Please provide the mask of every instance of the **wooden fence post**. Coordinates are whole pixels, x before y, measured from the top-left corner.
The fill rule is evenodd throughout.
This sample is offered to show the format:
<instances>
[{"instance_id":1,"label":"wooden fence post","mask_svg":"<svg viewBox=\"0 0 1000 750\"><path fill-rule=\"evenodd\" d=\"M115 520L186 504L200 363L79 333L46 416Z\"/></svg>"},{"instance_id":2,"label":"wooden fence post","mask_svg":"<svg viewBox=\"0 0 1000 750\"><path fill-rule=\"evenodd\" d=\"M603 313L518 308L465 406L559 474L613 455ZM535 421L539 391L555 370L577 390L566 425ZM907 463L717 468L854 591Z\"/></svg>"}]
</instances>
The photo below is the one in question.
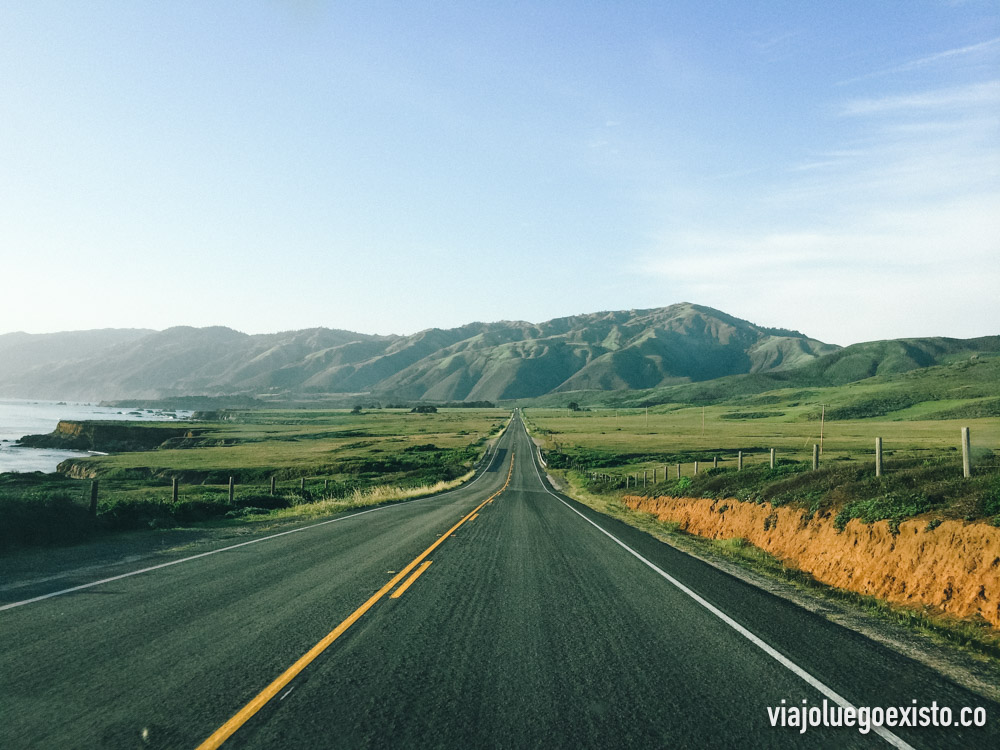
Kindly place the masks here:
<instances>
[{"instance_id":1,"label":"wooden fence post","mask_svg":"<svg viewBox=\"0 0 1000 750\"><path fill-rule=\"evenodd\" d=\"M231 506L234 502L234 498L235 488L234 477L230 476L229 478L228 495L228 501Z\"/></svg>"},{"instance_id":2,"label":"wooden fence post","mask_svg":"<svg viewBox=\"0 0 1000 750\"><path fill-rule=\"evenodd\" d=\"M770 452L770 468L773 470L775 467L775 449L771 447Z\"/></svg>"},{"instance_id":3,"label":"wooden fence post","mask_svg":"<svg viewBox=\"0 0 1000 750\"><path fill-rule=\"evenodd\" d=\"M172 500L175 504L178 500L179 492L178 480L177 477L172 477Z\"/></svg>"},{"instance_id":4,"label":"wooden fence post","mask_svg":"<svg viewBox=\"0 0 1000 750\"><path fill-rule=\"evenodd\" d=\"M699 462L697 461L698 460L694 461L694 467L693 474L696 476L698 473L699 466Z\"/></svg>"},{"instance_id":5,"label":"wooden fence post","mask_svg":"<svg viewBox=\"0 0 1000 750\"><path fill-rule=\"evenodd\" d=\"M962 447L963 469L963 476L967 478L971 477L971 448L970 429L966 427L961 428Z\"/></svg>"},{"instance_id":6,"label":"wooden fence post","mask_svg":"<svg viewBox=\"0 0 1000 750\"><path fill-rule=\"evenodd\" d=\"M679 479L681 478L681 464L677 462L676 467L676 478Z\"/></svg>"},{"instance_id":7,"label":"wooden fence post","mask_svg":"<svg viewBox=\"0 0 1000 750\"><path fill-rule=\"evenodd\" d=\"M818 444L814 444L813 447L812 468L814 471L818 469L819 463L819 448Z\"/></svg>"},{"instance_id":8,"label":"wooden fence post","mask_svg":"<svg viewBox=\"0 0 1000 750\"><path fill-rule=\"evenodd\" d=\"M742 471L743 465L743 456L742 451L738 451L738 471Z\"/></svg>"},{"instance_id":9,"label":"wooden fence post","mask_svg":"<svg viewBox=\"0 0 1000 750\"><path fill-rule=\"evenodd\" d=\"M303 491L305 490L305 479L303 476L300 480L300 490Z\"/></svg>"},{"instance_id":10,"label":"wooden fence post","mask_svg":"<svg viewBox=\"0 0 1000 750\"><path fill-rule=\"evenodd\" d=\"M713 468L718 468L718 456L714 456L713 459Z\"/></svg>"},{"instance_id":11,"label":"wooden fence post","mask_svg":"<svg viewBox=\"0 0 1000 750\"><path fill-rule=\"evenodd\" d=\"M272 496L275 494L275 490L276 482L275 477L272 475L270 478L270 493Z\"/></svg>"},{"instance_id":12,"label":"wooden fence post","mask_svg":"<svg viewBox=\"0 0 1000 750\"><path fill-rule=\"evenodd\" d=\"M647 484L647 471L643 469L643 488L646 488Z\"/></svg>"},{"instance_id":13,"label":"wooden fence post","mask_svg":"<svg viewBox=\"0 0 1000 750\"><path fill-rule=\"evenodd\" d=\"M876 477L881 477L883 473L883 458L882 437L875 437L875 459Z\"/></svg>"},{"instance_id":14,"label":"wooden fence post","mask_svg":"<svg viewBox=\"0 0 1000 750\"><path fill-rule=\"evenodd\" d=\"M97 513L98 497L98 480L92 480L90 491L90 513L92 517L96 517Z\"/></svg>"}]
</instances>

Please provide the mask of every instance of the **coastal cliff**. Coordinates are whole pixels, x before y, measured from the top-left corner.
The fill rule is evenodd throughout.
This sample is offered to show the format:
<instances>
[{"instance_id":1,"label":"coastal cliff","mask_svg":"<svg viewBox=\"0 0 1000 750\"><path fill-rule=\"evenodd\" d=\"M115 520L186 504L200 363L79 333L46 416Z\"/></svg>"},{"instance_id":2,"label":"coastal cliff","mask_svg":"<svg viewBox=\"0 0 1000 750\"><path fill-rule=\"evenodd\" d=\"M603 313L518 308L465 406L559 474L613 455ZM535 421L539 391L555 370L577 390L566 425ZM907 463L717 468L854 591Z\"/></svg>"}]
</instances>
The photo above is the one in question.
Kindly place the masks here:
<instances>
[{"instance_id":1,"label":"coastal cliff","mask_svg":"<svg viewBox=\"0 0 1000 750\"><path fill-rule=\"evenodd\" d=\"M24 447L109 452L123 452L155 449L169 439L195 437L196 433L186 426L154 426L146 424L139 426L125 422L111 421L79 421L61 420L53 432L45 435L29 435L21 438L18 443Z\"/></svg>"}]
</instances>

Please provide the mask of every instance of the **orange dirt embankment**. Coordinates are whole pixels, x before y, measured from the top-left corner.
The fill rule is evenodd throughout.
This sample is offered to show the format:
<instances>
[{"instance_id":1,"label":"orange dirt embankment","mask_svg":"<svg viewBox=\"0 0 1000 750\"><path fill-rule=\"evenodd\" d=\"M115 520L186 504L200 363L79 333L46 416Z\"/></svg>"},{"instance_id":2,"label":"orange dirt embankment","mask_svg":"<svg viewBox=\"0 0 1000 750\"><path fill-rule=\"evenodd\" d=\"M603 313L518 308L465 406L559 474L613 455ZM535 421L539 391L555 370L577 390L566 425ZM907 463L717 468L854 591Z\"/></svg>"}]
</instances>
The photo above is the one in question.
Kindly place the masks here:
<instances>
[{"instance_id":1,"label":"orange dirt embankment","mask_svg":"<svg viewBox=\"0 0 1000 750\"><path fill-rule=\"evenodd\" d=\"M969 524L959 521L945 521L928 532L926 521L903 521L894 537L885 520L869 525L853 518L840 533L835 529L832 514L803 521L804 511L738 501L685 498L625 496L624 503L632 509L651 513L661 520L678 523L683 531L718 540L740 537L824 583L898 603L914 605L929 605L961 618L980 616L1000 630L1000 529L981 523Z\"/></svg>"}]
</instances>

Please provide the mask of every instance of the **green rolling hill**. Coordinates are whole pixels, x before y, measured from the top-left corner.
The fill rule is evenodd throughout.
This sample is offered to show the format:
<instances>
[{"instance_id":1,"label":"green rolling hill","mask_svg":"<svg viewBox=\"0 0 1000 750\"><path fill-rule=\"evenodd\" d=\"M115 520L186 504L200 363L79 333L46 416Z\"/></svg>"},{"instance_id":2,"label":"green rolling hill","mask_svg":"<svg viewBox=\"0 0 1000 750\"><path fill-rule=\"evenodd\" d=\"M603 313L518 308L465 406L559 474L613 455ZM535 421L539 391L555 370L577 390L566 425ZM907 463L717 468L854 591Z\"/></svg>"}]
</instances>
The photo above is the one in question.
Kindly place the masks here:
<instances>
[{"instance_id":1,"label":"green rolling hill","mask_svg":"<svg viewBox=\"0 0 1000 750\"><path fill-rule=\"evenodd\" d=\"M794 331L762 327L705 306L683 303L655 309L605 312L564 317L537 324L518 321L475 323L452 329L430 329L408 336L378 336L324 328L252 336L223 327L74 332L36 336L18 333L0 336L0 396L57 399L153 399L183 396L249 396L319 400L357 396L371 399L440 402L539 399L556 403L573 399L638 404L719 400L783 388L833 386L965 360L972 356L1000 352L1000 337L963 340L935 338L872 342L839 348Z\"/></svg>"}]
</instances>

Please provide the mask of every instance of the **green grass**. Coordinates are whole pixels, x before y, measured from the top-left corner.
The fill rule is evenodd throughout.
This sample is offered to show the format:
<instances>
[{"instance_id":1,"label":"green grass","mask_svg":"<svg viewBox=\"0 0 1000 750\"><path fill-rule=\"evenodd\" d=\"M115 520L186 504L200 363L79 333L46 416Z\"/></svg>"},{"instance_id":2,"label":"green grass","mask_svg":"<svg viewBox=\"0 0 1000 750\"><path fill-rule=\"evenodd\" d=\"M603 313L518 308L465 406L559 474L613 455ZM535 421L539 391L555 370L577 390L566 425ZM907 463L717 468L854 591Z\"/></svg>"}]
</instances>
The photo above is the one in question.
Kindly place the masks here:
<instances>
[{"instance_id":1,"label":"green grass","mask_svg":"<svg viewBox=\"0 0 1000 750\"><path fill-rule=\"evenodd\" d=\"M1000 462L995 458L979 465L977 473L970 479L962 477L960 462L952 458L896 460L882 478L875 477L872 467L863 462L841 461L812 470L811 463L783 460L772 470L767 463L752 463L739 472L733 465L712 469L710 463L696 475L688 473L678 479L673 464L665 480L661 465L654 484L651 469L646 470L646 486L642 485L642 463L616 466L610 469L567 461L566 455L548 452L547 459L553 468L572 468L584 475L591 491L598 494L625 494L624 475L631 475L628 493L708 498L722 500L730 498L777 507L787 505L803 508L811 515L833 514L840 529L853 517L868 523L889 519L891 528L898 528L899 522L908 518L925 516L945 520L983 520L1000 525ZM612 475L611 483L589 477L595 473Z\"/></svg>"},{"instance_id":2,"label":"green grass","mask_svg":"<svg viewBox=\"0 0 1000 750\"><path fill-rule=\"evenodd\" d=\"M550 451L571 455L589 451L602 456L603 466L614 455L630 457L621 463L636 463L637 457L648 457L646 469L657 463L710 461L717 455L722 463L735 466L738 451L743 451L746 465L767 461L772 446L782 459L811 460L812 446L821 442L820 406L818 402L785 407L786 417L723 420L722 416L733 411L726 405L704 407L704 428L702 407L651 408L647 417L644 410L607 410L571 413L564 410L524 409L524 413ZM939 458L959 454L961 426L970 426L974 448L982 457L1000 449L1000 421L993 419L899 421L880 419L840 421L827 420L822 424L823 462L846 460L873 463L875 437L882 437L887 464L897 458ZM805 412L815 413L816 420L796 419ZM683 471L690 472L692 466L686 465Z\"/></svg>"},{"instance_id":3,"label":"green grass","mask_svg":"<svg viewBox=\"0 0 1000 750\"><path fill-rule=\"evenodd\" d=\"M273 475L279 478L356 476L360 474L422 472L435 465L465 463L485 438L504 422L507 411L454 409L432 414L413 414L398 410L379 410L357 415L344 411L308 411L304 410L232 412L227 422L199 423L197 437L167 441L168 448L73 460L66 466L73 466L75 475L111 479L140 479L178 476L187 482L224 483L233 475L239 483L261 482Z\"/></svg>"},{"instance_id":4,"label":"green grass","mask_svg":"<svg viewBox=\"0 0 1000 750\"><path fill-rule=\"evenodd\" d=\"M489 440L506 422L509 412L496 409L456 409L415 415L401 410L381 410L360 414L330 410L244 411L227 413L225 422L192 424L196 437L170 440L167 448L72 460L63 467L83 481L60 474L0 474L0 552L25 545L74 543L109 531L235 522L264 515L284 518L334 512L361 505L397 500L452 486L467 479ZM91 476L99 481L99 500L96 519L89 512ZM233 503L228 503L229 476L238 484ZM180 483L178 502L172 502L172 481L176 477ZM269 492L272 475L277 483L274 495Z\"/></svg>"},{"instance_id":5,"label":"green grass","mask_svg":"<svg viewBox=\"0 0 1000 750\"><path fill-rule=\"evenodd\" d=\"M1000 420L986 417L940 418L949 413L981 414L990 410L1000 383L989 380L1000 373L1000 358L991 357L827 388L793 388L736 397L712 405L671 404L642 408L610 408L573 412L563 409L524 408L523 413L534 434L542 440L547 461L552 467L612 475L612 484L596 483L595 492L622 491L628 475L630 491L748 500L779 505L793 503L813 513L835 513L841 524L853 516L869 522L886 519L895 528L902 519L931 514L940 518L1000 520L1000 478ZM961 427L972 430L973 478L962 478L960 443ZM883 478L874 477L875 437L883 438ZM822 445L819 471L811 471L813 445ZM769 469L770 448L776 450L777 468ZM743 471L737 471L738 453L743 452ZM681 464L681 484L677 483L677 464Z\"/></svg>"}]
</instances>

